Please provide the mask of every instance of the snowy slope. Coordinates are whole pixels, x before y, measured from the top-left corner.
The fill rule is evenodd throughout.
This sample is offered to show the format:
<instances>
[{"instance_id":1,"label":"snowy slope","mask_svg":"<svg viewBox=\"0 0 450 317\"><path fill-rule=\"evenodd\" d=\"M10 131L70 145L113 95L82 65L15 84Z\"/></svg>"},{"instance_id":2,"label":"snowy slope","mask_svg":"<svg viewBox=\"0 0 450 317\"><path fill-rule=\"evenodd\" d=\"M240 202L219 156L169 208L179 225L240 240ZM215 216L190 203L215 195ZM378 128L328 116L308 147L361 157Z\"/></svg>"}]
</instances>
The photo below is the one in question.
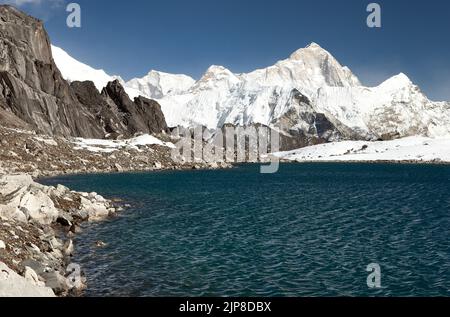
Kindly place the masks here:
<instances>
[{"instance_id":1,"label":"snowy slope","mask_svg":"<svg viewBox=\"0 0 450 317\"><path fill-rule=\"evenodd\" d=\"M183 75L170 74L153 70L145 76L141 78L135 78L126 83L127 87L135 89L138 91L151 98L162 98L163 96L179 94L187 90L195 84L195 80L189 76Z\"/></svg>"},{"instance_id":2,"label":"snowy slope","mask_svg":"<svg viewBox=\"0 0 450 317\"><path fill-rule=\"evenodd\" d=\"M389 79L377 87L372 88L364 87L321 87L313 100L318 110L331 116L353 129L358 129L379 136L390 134L392 135L407 136L420 135L432 137L442 137L450 135L450 104L441 102L431 102L405 74L400 74Z\"/></svg>"},{"instance_id":3,"label":"snowy slope","mask_svg":"<svg viewBox=\"0 0 450 317\"><path fill-rule=\"evenodd\" d=\"M390 141L369 142L359 141L348 141L331 143L308 147L288 152L284 152L276 153L275 156L282 159L299 162L342 161L349 162L378 161L395 161L400 162L404 161L415 162L445 162L450 163L450 139L434 139L422 137L409 137L401 139Z\"/></svg>"},{"instance_id":4,"label":"snowy slope","mask_svg":"<svg viewBox=\"0 0 450 317\"><path fill-rule=\"evenodd\" d=\"M61 72L64 78L70 82L75 81L82 81L89 80L93 82L98 90L101 91L105 87L108 82L117 79L118 77L109 75L103 70L98 70L80 62L73 58L61 48L52 45L51 47L54 61Z\"/></svg>"},{"instance_id":5,"label":"snowy slope","mask_svg":"<svg viewBox=\"0 0 450 317\"><path fill-rule=\"evenodd\" d=\"M64 79L70 82L77 81L92 81L98 90L101 92L104 87L106 87L107 83L111 81L118 80L124 85L125 83L121 77L108 75L104 70L97 70L75 59L62 49L53 45L51 46L53 58ZM130 87L124 87L127 93L133 98L143 94L141 92Z\"/></svg>"}]
</instances>

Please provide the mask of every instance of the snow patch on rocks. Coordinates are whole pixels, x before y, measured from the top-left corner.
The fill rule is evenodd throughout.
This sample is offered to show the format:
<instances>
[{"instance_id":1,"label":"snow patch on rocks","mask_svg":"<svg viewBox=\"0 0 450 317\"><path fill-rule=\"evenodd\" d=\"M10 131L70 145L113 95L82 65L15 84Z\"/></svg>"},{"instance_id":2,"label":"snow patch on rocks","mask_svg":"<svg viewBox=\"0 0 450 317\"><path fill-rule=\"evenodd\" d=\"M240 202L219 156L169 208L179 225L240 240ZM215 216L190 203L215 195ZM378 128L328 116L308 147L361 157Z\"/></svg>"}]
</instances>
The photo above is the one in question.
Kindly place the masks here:
<instances>
[{"instance_id":1,"label":"snow patch on rocks","mask_svg":"<svg viewBox=\"0 0 450 317\"><path fill-rule=\"evenodd\" d=\"M111 152L117 151L123 148L127 148L139 151L139 146L145 146L156 145L165 147L170 148L175 148L174 144L170 142L166 142L162 141L155 137L147 134L142 135L137 137L125 140L116 140L94 139L90 139L76 138L74 142L75 146L75 149L82 149L94 152L113 153Z\"/></svg>"}]
</instances>

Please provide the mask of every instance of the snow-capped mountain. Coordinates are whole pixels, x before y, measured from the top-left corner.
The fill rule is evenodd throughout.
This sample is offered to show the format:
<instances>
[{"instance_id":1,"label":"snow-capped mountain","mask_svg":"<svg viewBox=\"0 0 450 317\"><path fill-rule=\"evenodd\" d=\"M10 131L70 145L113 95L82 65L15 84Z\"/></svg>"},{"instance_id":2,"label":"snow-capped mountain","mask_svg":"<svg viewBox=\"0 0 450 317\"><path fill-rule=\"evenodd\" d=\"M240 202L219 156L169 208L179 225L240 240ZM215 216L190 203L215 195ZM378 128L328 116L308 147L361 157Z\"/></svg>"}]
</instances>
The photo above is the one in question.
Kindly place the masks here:
<instances>
[{"instance_id":1,"label":"snow-capped mountain","mask_svg":"<svg viewBox=\"0 0 450 317\"><path fill-rule=\"evenodd\" d=\"M328 116L336 118L345 125L374 135L378 137L401 137L418 135L432 137L444 137L450 135L450 104L443 102L432 102L420 91L419 87L413 84L405 74L400 74L387 80L377 87L369 88L361 86L351 87L323 87L319 89L314 99L314 103L319 111L324 113Z\"/></svg>"},{"instance_id":2,"label":"snow-capped mountain","mask_svg":"<svg viewBox=\"0 0 450 317\"><path fill-rule=\"evenodd\" d=\"M364 87L350 69L340 64L331 54L315 42L306 47L298 50L288 58L269 67L244 74L235 74L222 66L211 66L198 81L184 75L174 75L153 71L143 78L131 80L123 85L130 97L141 95L154 99L160 103L169 126L189 126L202 125L212 129L220 128L225 124L244 125L261 124L278 128L284 131L300 130L305 134L317 128L317 114L323 114L329 122L339 133L329 133L335 137L339 135L343 138L357 137L364 139L386 139L416 135L431 137L439 137L450 136L450 104L445 102L432 102L403 74L392 77L377 87ZM104 72L90 69L85 69L54 48L57 54L55 61L65 77L72 80L90 79L101 87L109 78Z\"/></svg>"},{"instance_id":3,"label":"snow-capped mountain","mask_svg":"<svg viewBox=\"0 0 450 317\"><path fill-rule=\"evenodd\" d=\"M126 83L127 88L132 88L142 93L150 98L156 99L161 98L168 95L176 95L182 93L190 88L195 84L195 80L189 76L172 74L152 70L145 76L141 78L135 78Z\"/></svg>"},{"instance_id":4,"label":"snow-capped mountain","mask_svg":"<svg viewBox=\"0 0 450 317\"><path fill-rule=\"evenodd\" d=\"M124 80L119 76L109 75L103 70L95 69L75 59L62 49L51 44L51 49L54 61L61 73L64 79L69 82L80 81L92 81L97 89L101 92L103 88L107 86L108 83L118 79L120 83L125 86ZM131 87L125 87L127 94L132 98L136 97L144 94L140 91L136 90Z\"/></svg>"},{"instance_id":5,"label":"snow-capped mountain","mask_svg":"<svg viewBox=\"0 0 450 317\"><path fill-rule=\"evenodd\" d=\"M450 107L448 103L432 102L403 74L392 77L377 87L370 88L362 86L356 76L346 67L341 65L332 55L317 44L313 43L308 47L298 50L287 59L279 62L273 66L246 74L237 75L222 67L212 66L197 83L184 93L166 96L158 100L162 107L169 125L191 125L200 124L212 128L220 127L226 123L245 125L259 123L275 127L278 120L295 106L291 98L293 90L297 90L309 99L315 111L325 114L333 123L347 127L364 138L390 138L400 136L420 135L433 137L450 136Z\"/></svg>"},{"instance_id":6,"label":"snow-capped mountain","mask_svg":"<svg viewBox=\"0 0 450 317\"><path fill-rule=\"evenodd\" d=\"M293 89L298 90L310 99L314 98L319 88L331 86L336 87L352 87L360 85L359 81L346 67L342 67L332 56L318 45L314 43L305 48L298 50L287 59L279 62L273 66L246 74L234 74L229 70L220 66L211 66L200 80L188 90L181 94L166 96L157 100L162 107L169 125L204 125L211 129L220 127L226 123L241 125L248 125L256 123L271 125L291 108L290 100Z\"/></svg>"},{"instance_id":7,"label":"snow-capped mountain","mask_svg":"<svg viewBox=\"0 0 450 317\"><path fill-rule=\"evenodd\" d=\"M91 67L85 64L80 62L72 57L66 52L62 49L53 45L51 47L53 58L55 62L62 74L65 79L70 82L75 81L83 81L88 80L92 81L98 90L101 91L107 84L109 82L121 78L118 76L111 76L107 74L104 70L98 70Z\"/></svg>"}]
</instances>

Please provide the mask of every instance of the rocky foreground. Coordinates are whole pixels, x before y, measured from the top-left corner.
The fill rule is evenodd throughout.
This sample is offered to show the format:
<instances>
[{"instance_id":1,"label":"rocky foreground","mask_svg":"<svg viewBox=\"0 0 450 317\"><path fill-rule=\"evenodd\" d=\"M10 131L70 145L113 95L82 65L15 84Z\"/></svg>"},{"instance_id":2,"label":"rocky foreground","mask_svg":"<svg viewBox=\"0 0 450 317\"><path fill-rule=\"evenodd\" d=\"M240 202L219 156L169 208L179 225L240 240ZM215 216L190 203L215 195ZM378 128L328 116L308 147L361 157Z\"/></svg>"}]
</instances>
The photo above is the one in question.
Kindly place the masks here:
<instances>
[{"instance_id":1,"label":"rocky foreground","mask_svg":"<svg viewBox=\"0 0 450 317\"><path fill-rule=\"evenodd\" d=\"M173 162L170 156L170 148L165 144L171 144L169 135L160 135L161 144L130 144L118 142L115 148L105 146L106 140L94 146L85 146L91 142L95 144L95 140L83 140L71 138L42 136L31 131L19 130L0 127L0 296L67 296L79 294L85 285L81 276L76 284L72 280L73 271L70 265L74 246L72 238L80 229L80 224L86 221L100 221L116 214L123 207L95 193L74 192L63 186L52 187L41 185L33 180L38 177L82 173L108 173L113 172L211 168L226 167L221 165L192 164L180 165Z\"/></svg>"},{"instance_id":2,"label":"rocky foreground","mask_svg":"<svg viewBox=\"0 0 450 317\"><path fill-rule=\"evenodd\" d=\"M80 223L84 221L98 221L115 214L120 209L112 202L95 193L80 193L72 191L63 186L52 187L44 186L33 181L31 175L21 174L0 176L0 296L61 296L75 294L82 289L84 285L80 275L78 283L72 283L68 277L72 272L66 269L70 263L74 246L72 239L73 235L78 232Z\"/></svg>"},{"instance_id":3,"label":"rocky foreground","mask_svg":"<svg viewBox=\"0 0 450 317\"><path fill-rule=\"evenodd\" d=\"M12 129L0 127L0 168L10 173L24 173L32 175L33 177L52 176L63 174L98 173L133 171L147 171L181 169L203 168L208 166L200 163L179 165L171 159L171 148L157 144L135 145L126 145L113 148L108 148L101 144L91 147L83 147L80 143L80 139L39 135L32 131ZM173 141L168 134L159 134L158 139L169 142Z\"/></svg>"}]
</instances>

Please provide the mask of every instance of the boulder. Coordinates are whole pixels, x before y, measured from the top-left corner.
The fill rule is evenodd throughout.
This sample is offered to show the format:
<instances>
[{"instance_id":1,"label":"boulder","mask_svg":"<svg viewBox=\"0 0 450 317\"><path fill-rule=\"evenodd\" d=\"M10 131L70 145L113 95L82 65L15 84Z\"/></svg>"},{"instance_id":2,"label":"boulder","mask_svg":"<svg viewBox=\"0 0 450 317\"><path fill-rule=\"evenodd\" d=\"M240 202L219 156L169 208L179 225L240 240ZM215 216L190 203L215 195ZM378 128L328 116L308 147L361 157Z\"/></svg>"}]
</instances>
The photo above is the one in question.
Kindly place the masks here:
<instances>
[{"instance_id":1,"label":"boulder","mask_svg":"<svg viewBox=\"0 0 450 317\"><path fill-rule=\"evenodd\" d=\"M53 194L58 197L62 197L66 194L70 192L69 188L66 187L62 185L57 185L57 187L53 189Z\"/></svg>"},{"instance_id":2,"label":"boulder","mask_svg":"<svg viewBox=\"0 0 450 317\"><path fill-rule=\"evenodd\" d=\"M55 297L55 295L51 288L39 286L27 279L19 275L13 271L2 262L0 262L0 297ZM28 277L30 277L32 273L29 271Z\"/></svg>"},{"instance_id":3,"label":"boulder","mask_svg":"<svg viewBox=\"0 0 450 317\"><path fill-rule=\"evenodd\" d=\"M30 191L24 194L20 202L19 207L24 210L26 215L29 220L34 220L41 224L47 225L53 223L57 218L59 213L50 197L41 191Z\"/></svg>"},{"instance_id":4,"label":"boulder","mask_svg":"<svg viewBox=\"0 0 450 317\"><path fill-rule=\"evenodd\" d=\"M83 197L81 197L81 203L80 210L82 210L86 211L89 215L89 221L97 221L102 220L108 217L109 216L109 212L107 207L104 203L94 202L91 201Z\"/></svg>"},{"instance_id":5,"label":"boulder","mask_svg":"<svg viewBox=\"0 0 450 317\"><path fill-rule=\"evenodd\" d=\"M2 205L0 205L0 216L21 221L33 220L41 224L49 224L55 221L58 215L58 211L48 194L48 187L39 184L34 182L30 175L20 174L16 175L6 175L0 176L0 197L3 197Z\"/></svg>"},{"instance_id":6,"label":"boulder","mask_svg":"<svg viewBox=\"0 0 450 317\"><path fill-rule=\"evenodd\" d=\"M8 206L4 205L0 205L0 216L5 219L15 220L18 221L23 222L27 222L27 218L25 214L16 207Z\"/></svg>"},{"instance_id":7,"label":"boulder","mask_svg":"<svg viewBox=\"0 0 450 317\"><path fill-rule=\"evenodd\" d=\"M43 287L45 287L45 283L39 280L39 278L37 274L33 269L29 267L25 267L24 276L27 281L32 284L36 286Z\"/></svg>"},{"instance_id":8,"label":"boulder","mask_svg":"<svg viewBox=\"0 0 450 317\"><path fill-rule=\"evenodd\" d=\"M24 267L28 267L33 270L36 274L40 275L44 273L45 272L49 271L49 267L48 269L46 266L36 260L28 259L20 263Z\"/></svg>"},{"instance_id":9,"label":"boulder","mask_svg":"<svg viewBox=\"0 0 450 317\"><path fill-rule=\"evenodd\" d=\"M57 294L66 294L70 289L71 288L67 280L64 276L59 273L55 271L51 271L53 272L45 272L41 275L42 277L45 281L45 285L50 288Z\"/></svg>"},{"instance_id":10,"label":"boulder","mask_svg":"<svg viewBox=\"0 0 450 317\"><path fill-rule=\"evenodd\" d=\"M73 218L68 212L61 210L60 209L56 222L66 227L70 227L72 226Z\"/></svg>"}]
</instances>

